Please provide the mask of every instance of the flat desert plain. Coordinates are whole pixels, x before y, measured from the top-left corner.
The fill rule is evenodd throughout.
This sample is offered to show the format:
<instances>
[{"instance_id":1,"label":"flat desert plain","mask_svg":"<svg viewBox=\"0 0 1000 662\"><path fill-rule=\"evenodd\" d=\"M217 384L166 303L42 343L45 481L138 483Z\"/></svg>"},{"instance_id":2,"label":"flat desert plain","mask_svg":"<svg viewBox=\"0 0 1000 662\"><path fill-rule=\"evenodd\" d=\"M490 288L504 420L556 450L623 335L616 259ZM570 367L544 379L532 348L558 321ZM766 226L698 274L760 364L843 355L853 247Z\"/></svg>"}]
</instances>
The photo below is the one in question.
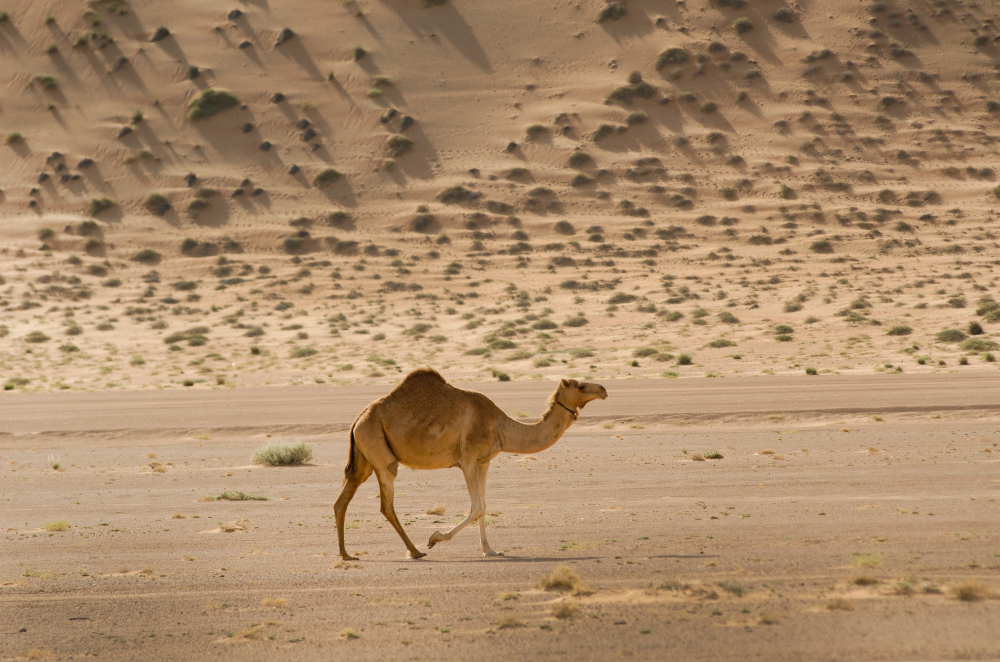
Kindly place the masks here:
<instances>
[{"instance_id":1,"label":"flat desert plain","mask_svg":"<svg viewBox=\"0 0 1000 662\"><path fill-rule=\"evenodd\" d=\"M968 374L608 381L609 400L594 402L555 447L530 457L503 454L494 461L487 489L488 532L502 558L482 558L474 525L414 561L380 514L374 478L360 489L348 513L347 545L359 561L339 559L332 509L342 479L348 429L358 410L385 387L319 387L85 394L15 394L0 402L3 425L3 555L0 559L0 655L4 659L276 659L476 659L895 660L996 659L1000 654L1000 471L1000 386L992 376ZM403 467L396 482L396 509L413 540L424 550L429 533L459 521L468 511L468 497L459 470L415 471ZM550 389L540 383L477 384L514 418L538 411ZM312 462L295 468L251 465L254 450L276 440L303 440L315 450ZM226 491L266 497L266 501L211 501Z\"/></svg>"}]
</instances>

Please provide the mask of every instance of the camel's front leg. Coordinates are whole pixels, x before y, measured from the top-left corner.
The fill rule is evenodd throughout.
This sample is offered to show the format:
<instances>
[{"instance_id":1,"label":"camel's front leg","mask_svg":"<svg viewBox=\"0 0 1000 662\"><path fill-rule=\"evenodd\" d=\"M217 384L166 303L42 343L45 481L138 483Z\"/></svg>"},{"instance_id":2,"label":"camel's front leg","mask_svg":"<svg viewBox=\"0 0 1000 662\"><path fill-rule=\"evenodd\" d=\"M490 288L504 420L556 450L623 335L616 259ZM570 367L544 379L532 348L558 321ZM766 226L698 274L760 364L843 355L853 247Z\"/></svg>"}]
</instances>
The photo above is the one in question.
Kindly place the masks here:
<instances>
[{"instance_id":1,"label":"camel's front leg","mask_svg":"<svg viewBox=\"0 0 1000 662\"><path fill-rule=\"evenodd\" d=\"M486 508L486 495L485 497L487 475L489 467L489 463L484 463L479 466L478 484L480 501L484 514L479 520L481 546L484 556L503 556L503 553L497 552L492 549L487 541L485 512Z\"/></svg>"},{"instance_id":2,"label":"camel's front leg","mask_svg":"<svg viewBox=\"0 0 1000 662\"><path fill-rule=\"evenodd\" d=\"M428 543L428 548L432 547L438 542L450 540L460 531L472 522L483 517L484 509L480 496L480 470L477 462L462 467L466 480L471 502L470 511L467 517L460 523L445 533L436 530L430 537Z\"/></svg>"}]
</instances>

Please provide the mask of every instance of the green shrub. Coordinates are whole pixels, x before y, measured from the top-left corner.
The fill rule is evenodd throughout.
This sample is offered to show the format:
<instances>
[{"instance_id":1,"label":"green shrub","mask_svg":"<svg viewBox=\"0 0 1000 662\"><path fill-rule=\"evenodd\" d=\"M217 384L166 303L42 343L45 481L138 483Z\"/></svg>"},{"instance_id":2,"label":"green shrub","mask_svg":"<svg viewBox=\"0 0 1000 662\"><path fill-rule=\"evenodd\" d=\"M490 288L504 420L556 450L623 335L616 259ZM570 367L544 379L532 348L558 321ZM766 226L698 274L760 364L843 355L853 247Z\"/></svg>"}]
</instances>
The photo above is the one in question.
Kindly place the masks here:
<instances>
[{"instance_id":1,"label":"green shrub","mask_svg":"<svg viewBox=\"0 0 1000 662\"><path fill-rule=\"evenodd\" d=\"M816 368L812 367L807 367L804 372L808 375L817 375L817 371Z\"/></svg>"},{"instance_id":2,"label":"green shrub","mask_svg":"<svg viewBox=\"0 0 1000 662\"><path fill-rule=\"evenodd\" d=\"M169 200L163 195L159 193L151 193L144 199L143 204L144 208L151 212L156 212L165 205L169 205Z\"/></svg>"},{"instance_id":3,"label":"green shrub","mask_svg":"<svg viewBox=\"0 0 1000 662\"><path fill-rule=\"evenodd\" d=\"M32 343L40 343L49 341L51 338L44 333L40 331L32 331L24 337L25 342Z\"/></svg>"},{"instance_id":4,"label":"green shrub","mask_svg":"<svg viewBox=\"0 0 1000 662\"><path fill-rule=\"evenodd\" d=\"M680 354L677 358L677 365L691 365L693 360L692 354Z\"/></svg>"},{"instance_id":5,"label":"green shrub","mask_svg":"<svg viewBox=\"0 0 1000 662\"><path fill-rule=\"evenodd\" d=\"M708 347L715 348L724 348L736 346L736 342L726 339L717 339L708 343Z\"/></svg>"},{"instance_id":6,"label":"green shrub","mask_svg":"<svg viewBox=\"0 0 1000 662\"><path fill-rule=\"evenodd\" d=\"M742 35L747 33L755 28L749 18L743 17L734 21L733 28L737 34Z\"/></svg>"},{"instance_id":7,"label":"green shrub","mask_svg":"<svg viewBox=\"0 0 1000 662\"><path fill-rule=\"evenodd\" d=\"M472 193L464 187L459 185L447 188L438 194L437 199L441 202L447 204L457 204L466 201Z\"/></svg>"},{"instance_id":8,"label":"green shrub","mask_svg":"<svg viewBox=\"0 0 1000 662\"><path fill-rule=\"evenodd\" d=\"M115 202L105 197L103 198L95 198L90 200L88 207L88 212L90 216L96 216L114 206Z\"/></svg>"},{"instance_id":9,"label":"green shrub","mask_svg":"<svg viewBox=\"0 0 1000 662\"><path fill-rule=\"evenodd\" d=\"M722 322L728 324L739 324L740 320L732 313L727 311L718 314L718 319Z\"/></svg>"},{"instance_id":10,"label":"green shrub","mask_svg":"<svg viewBox=\"0 0 1000 662\"><path fill-rule=\"evenodd\" d=\"M227 91L208 88L190 103L187 116L189 120L194 121L203 120L240 104L239 100L235 95Z\"/></svg>"},{"instance_id":11,"label":"green shrub","mask_svg":"<svg viewBox=\"0 0 1000 662\"><path fill-rule=\"evenodd\" d=\"M144 249L134 255L131 260L142 264L153 265L157 264L161 261L162 257L157 251L150 249Z\"/></svg>"},{"instance_id":12,"label":"green shrub","mask_svg":"<svg viewBox=\"0 0 1000 662\"><path fill-rule=\"evenodd\" d=\"M625 3L615 0L610 0L599 11L596 20L600 23L610 20L618 20L627 14Z\"/></svg>"},{"instance_id":13,"label":"green shrub","mask_svg":"<svg viewBox=\"0 0 1000 662\"><path fill-rule=\"evenodd\" d=\"M710 113L715 112L718 108L717 104L712 101L706 101L701 104L700 108L701 112L706 113Z\"/></svg>"},{"instance_id":14,"label":"green shrub","mask_svg":"<svg viewBox=\"0 0 1000 662\"><path fill-rule=\"evenodd\" d=\"M823 240L819 240L811 243L809 248L812 252L829 254L834 252L834 248L830 241L825 239Z\"/></svg>"},{"instance_id":15,"label":"green shrub","mask_svg":"<svg viewBox=\"0 0 1000 662\"><path fill-rule=\"evenodd\" d=\"M949 330L944 330L936 334L936 337L939 342L951 343L964 341L967 337L965 333L957 329L947 329Z\"/></svg>"},{"instance_id":16,"label":"green shrub","mask_svg":"<svg viewBox=\"0 0 1000 662\"><path fill-rule=\"evenodd\" d=\"M320 172L314 177L313 184L316 188L323 188L333 184L341 178L342 174L338 171L332 168L326 168Z\"/></svg>"},{"instance_id":17,"label":"green shrub","mask_svg":"<svg viewBox=\"0 0 1000 662\"><path fill-rule=\"evenodd\" d=\"M774 12L773 17L776 21L791 23L794 19L794 13L788 7L783 7L778 9Z\"/></svg>"},{"instance_id":18,"label":"green shrub","mask_svg":"<svg viewBox=\"0 0 1000 662\"><path fill-rule=\"evenodd\" d=\"M267 497L247 494L237 491L226 491L214 497L206 497L202 500L221 501L244 501L248 500L255 501L264 501L271 500Z\"/></svg>"},{"instance_id":19,"label":"green shrub","mask_svg":"<svg viewBox=\"0 0 1000 662\"><path fill-rule=\"evenodd\" d=\"M789 342L793 340L793 336L786 334L780 334L775 336L775 340L779 342Z\"/></svg>"},{"instance_id":20,"label":"green shrub","mask_svg":"<svg viewBox=\"0 0 1000 662\"><path fill-rule=\"evenodd\" d=\"M5 140L7 145L13 145L20 144L24 142L24 138L20 132L12 132L7 134Z\"/></svg>"},{"instance_id":21,"label":"green shrub","mask_svg":"<svg viewBox=\"0 0 1000 662\"><path fill-rule=\"evenodd\" d=\"M577 327L581 327L589 323L585 316L581 315L576 315L568 318L564 321L563 326L576 328Z\"/></svg>"},{"instance_id":22,"label":"green shrub","mask_svg":"<svg viewBox=\"0 0 1000 662\"><path fill-rule=\"evenodd\" d=\"M414 144L412 140L405 136L396 134L389 137L386 142L386 146L389 153L392 157L397 158L406 154L412 150Z\"/></svg>"},{"instance_id":23,"label":"green shrub","mask_svg":"<svg viewBox=\"0 0 1000 662\"><path fill-rule=\"evenodd\" d=\"M58 89L58 84L57 80L53 77L49 75L41 75L35 79L43 89L49 91L53 91Z\"/></svg>"},{"instance_id":24,"label":"green shrub","mask_svg":"<svg viewBox=\"0 0 1000 662\"><path fill-rule=\"evenodd\" d=\"M312 459L312 449L303 442L294 445L276 442L272 442L256 451L252 460L252 464L262 464L268 466L302 465Z\"/></svg>"},{"instance_id":25,"label":"green shrub","mask_svg":"<svg viewBox=\"0 0 1000 662\"><path fill-rule=\"evenodd\" d=\"M682 64L688 61L690 56L689 52L682 48L670 48L660 53L655 64L656 68L660 69L669 64Z\"/></svg>"},{"instance_id":26,"label":"green shrub","mask_svg":"<svg viewBox=\"0 0 1000 662\"><path fill-rule=\"evenodd\" d=\"M961 348L966 351L975 352L985 352L1000 349L1000 344L993 341L982 338L970 338L961 343Z\"/></svg>"},{"instance_id":27,"label":"green shrub","mask_svg":"<svg viewBox=\"0 0 1000 662\"><path fill-rule=\"evenodd\" d=\"M904 325L898 325L894 326L887 331L887 335L892 336L904 336L912 334L912 328L908 326Z\"/></svg>"}]
</instances>

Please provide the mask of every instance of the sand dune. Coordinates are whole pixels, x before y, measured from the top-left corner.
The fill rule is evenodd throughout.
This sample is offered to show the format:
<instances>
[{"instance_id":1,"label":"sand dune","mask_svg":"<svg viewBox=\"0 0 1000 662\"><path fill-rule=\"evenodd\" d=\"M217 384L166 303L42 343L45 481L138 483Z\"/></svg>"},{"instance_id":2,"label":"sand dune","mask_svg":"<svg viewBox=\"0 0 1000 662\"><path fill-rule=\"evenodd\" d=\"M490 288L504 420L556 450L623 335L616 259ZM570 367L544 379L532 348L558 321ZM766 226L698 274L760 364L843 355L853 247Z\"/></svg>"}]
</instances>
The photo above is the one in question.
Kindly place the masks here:
<instances>
[{"instance_id":1,"label":"sand dune","mask_svg":"<svg viewBox=\"0 0 1000 662\"><path fill-rule=\"evenodd\" d=\"M431 363L456 380L679 376L994 370L996 264L996 18L990 5L945 1L918 7L892 3L597 2L540 7L534 2L368 0L328 3L94 0L91 4L10 2L0 26L0 56L5 64L0 259L0 373L9 390L81 390L315 383L390 383L412 367Z\"/></svg>"}]
</instances>

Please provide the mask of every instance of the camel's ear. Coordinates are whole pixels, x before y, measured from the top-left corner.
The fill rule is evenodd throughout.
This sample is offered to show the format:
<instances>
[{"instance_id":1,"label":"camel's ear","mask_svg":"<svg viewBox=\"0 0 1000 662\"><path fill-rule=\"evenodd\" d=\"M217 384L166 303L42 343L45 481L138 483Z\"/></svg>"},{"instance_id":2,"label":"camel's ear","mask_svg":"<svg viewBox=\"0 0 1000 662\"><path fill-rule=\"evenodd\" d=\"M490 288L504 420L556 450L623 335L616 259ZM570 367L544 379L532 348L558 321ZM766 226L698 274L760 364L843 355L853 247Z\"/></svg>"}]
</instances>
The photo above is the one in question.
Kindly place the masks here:
<instances>
[{"instance_id":1,"label":"camel's ear","mask_svg":"<svg viewBox=\"0 0 1000 662\"><path fill-rule=\"evenodd\" d=\"M569 380L568 380L564 378L560 380L560 387L567 388L569 387Z\"/></svg>"},{"instance_id":2,"label":"camel's ear","mask_svg":"<svg viewBox=\"0 0 1000 662\"><path fill-rule=\"evenodd\" d=\"M579 387L579 383L577 380L573 379L565 379L563 380L562 380L565 386L574 388L578 388Z\"/></svg>"}]
</instances>

